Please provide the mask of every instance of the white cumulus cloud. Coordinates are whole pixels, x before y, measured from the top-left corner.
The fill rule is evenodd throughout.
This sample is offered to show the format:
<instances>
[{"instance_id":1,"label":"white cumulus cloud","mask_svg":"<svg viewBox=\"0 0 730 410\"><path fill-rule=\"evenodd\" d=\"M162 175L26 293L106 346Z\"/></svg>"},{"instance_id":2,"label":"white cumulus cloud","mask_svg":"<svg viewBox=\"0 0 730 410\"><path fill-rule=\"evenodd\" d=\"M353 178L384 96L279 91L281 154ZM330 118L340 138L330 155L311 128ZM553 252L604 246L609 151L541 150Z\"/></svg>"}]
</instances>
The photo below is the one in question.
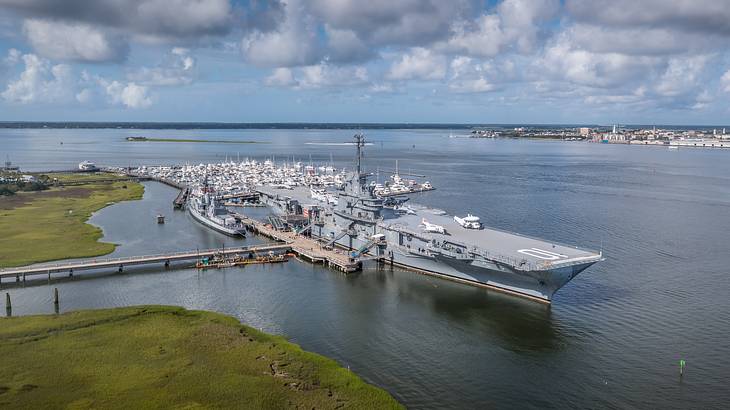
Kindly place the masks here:
<instances>
[{"instance_id":1,"label":"white cumulus cloud","mask_svg":"<svg viewBox=\"0 0 730 410\"><path fill-rule=\"evenodd\" d=\"M730 69L729 69L722 75L721 80L721 86L724 92L726 92L730 93Z\"/></svg>"},{"instance_id":2,"label":"white cumulus cloud","mask_svg":"<svg viewBox=\"0 0 730 410\"><path fill-rule=\"evenodd\" d=\"M128 46L120 37L110 35L90 25L81 23L69 23L35 19L27 19L23 25L23 31L31 45L38 54L51 59L74 60L89 62L120 61L126 57Z\"/></svg>"},{"instance_id":3,"label":"white cumulus cloud","mask_svg":"<svg viewBox=\"0 0 730 410\"><path fill-rule=\"evenodd\" d=\"M696 94L701 85L700 83L703 78L701 75L708 61L708 57L701 55L687 58L674 58L670 59L664 72L656 85L656 91L660 96L667 97L676 97L688 94Z\"/></svg>"},{"instance_id":4,"label":"white cumulus cloud","mask_svg":"<svg viewBox=\"0 0 730 410\"><path fill-rule=\"evenodd\" d=\"M496 7L495 13L485 13L474 19L467 19L456 21L452 27L453 34L447 41L436 45L440 49L480 57L493 57L508 48L525 53L533 51L537 46L541 24L555 16L559 6L558 0L505 0Z\"/></svg>"},{"instance_id":5,"label":"white cumulus cloud","mask_svg":"<svg viewBox=\"0 0 730 410\"><path fill-rule=\"evenodd\" d=\"M420 47L410 49L410 53L402 55L400 59L392 64L386 75L389 80L410 80L414 79L433 80L443 79L446 74L447 63L445 57L435 53L428 49Z\"/></svg>"},{"instance_id":6,"label":"white cumulus cloud","mask_svg":"<svg viewBox=\"0 0 730 410\"><path fill-rule=\"evenodd\" d=\"M127 76L127 79L138 84L148 86L166 86L185 85L190 84L194 81L197 74L196 67L196 59L190 55L190 50L185 48L175 47L168 54L163 57L163 61L158 65L154 67L143 67L130 71Z\"/></svg>"},{"instance_id":7,"label":"white cumulus cloud","mask_svg":"<svg viewBox=\"0 0 730 410\"><path fill-rule=\"evenodd\" d=\"M104 91L110 103L124 106L128 108L136 109L149 107L152 103L152 99L148 94L148 87L132 83L123 83L116 80L110 81L100 78L98 80L100 85Z\"/></svg>"},{"instance_id":8,"label":"white cumulus cloud","mask_svg":"<svg viewBox=\"0 0 730 410\"><path fill-rule=\"evenodd\" d=\"M297 85L298 83L294 76L292 69L284 67L281 67L274 70L271 75L265 78L265 84L270 86L289 87Z\"/></svg>"},{"instance_id":9,"label":"white cumulus cloud","mask_svg":"<svg viewBox=\"0 0 730 410\"><path fill-rule=\"evenodd\" d=\"M361 86L368 83L368 73L366 68L357 66L340 66L329 64L326 60L318 64L294 69L283 67L275 69L270 76L265 79L265 84L271 86L288 87L298 89L315 89L333 87L356 86Z\"/></svg>"},{"instance_id":10,"label":"white cumulus cloud","mask_svg":"<svg viewBox=\"0 0 730 410\"><path fill-rule=\"evenodd\" d=\"M0 95L8 102L25 104L36 103L52 103L65 101L72 98L74 91L75 83L70 66L65 64L52 65L49 61L33 54L25 54L21 58L24 63L24 69L20 74L18 78L9 82L6 89Z\"/></svg>"},{"instance_id":11,"label":"white cumulus cloud","mask_svg":"<svg viewBox=\"0 0 730 410\"><path fill-rule=\"evenodd\" d=\"M450 65L451 71L451 75L449 81L449 89L454 92L465 93L479 93L495 91L498 89L497 85L489 79L496 77L498 70L491 65L486 63L479 63L468 57L461 56L452 60Z\"/></svg>"},{"instance_id":12,"label":"white cumulus cloud","mask_svg":"<svg viewBox=\"0 0 730 410\"><path fill-rule=\"evenodd\" d=\"M320 59L320 51L317 47L316 25L312 18L307 14L303 4L300 0L286 0L285 5L285 19L276 30L268 31L255 31L244 37L241 43L241 49L244 56L247 61L259 66L271 66L275 67L292 66L301 66L313 64Z\"/></svg>"}]
</instances>

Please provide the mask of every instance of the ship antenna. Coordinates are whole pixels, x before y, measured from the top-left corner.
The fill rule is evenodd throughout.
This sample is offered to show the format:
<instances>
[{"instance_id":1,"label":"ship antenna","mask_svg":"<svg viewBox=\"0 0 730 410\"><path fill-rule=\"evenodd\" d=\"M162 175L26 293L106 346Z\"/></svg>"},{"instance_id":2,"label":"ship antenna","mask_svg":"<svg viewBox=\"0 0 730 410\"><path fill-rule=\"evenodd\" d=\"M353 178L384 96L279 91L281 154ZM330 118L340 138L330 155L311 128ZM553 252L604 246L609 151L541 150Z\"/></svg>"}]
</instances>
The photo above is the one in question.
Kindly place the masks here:
<instances>
[{"instance_id":1,"label":"ship antenna","mask_svg":"<svg viewBox=\"0 0 730 410\"><path fill-rule=\"evenodd\" d=\"M356 148L356 166L357 192L362 193L365 178L362 172L362 162L363 148L365 144L365 136L361 133L356 133L354 136Z\"/></svg>"}]
</instances>

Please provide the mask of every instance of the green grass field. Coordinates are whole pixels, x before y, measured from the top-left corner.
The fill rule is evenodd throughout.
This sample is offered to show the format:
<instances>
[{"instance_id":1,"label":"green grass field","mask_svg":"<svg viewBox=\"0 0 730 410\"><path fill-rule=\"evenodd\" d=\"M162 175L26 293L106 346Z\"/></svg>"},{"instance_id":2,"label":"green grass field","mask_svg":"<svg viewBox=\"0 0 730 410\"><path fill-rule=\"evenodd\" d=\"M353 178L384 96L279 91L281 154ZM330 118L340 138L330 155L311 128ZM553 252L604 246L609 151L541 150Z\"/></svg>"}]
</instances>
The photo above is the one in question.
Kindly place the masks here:
<instances>
[{"instance_id":1,"label":"green grass field","mask_svg":"<svg viewBox=\"0 0 730 410\"><path fill-rule=\"evenodd\" d=\"M54 178L58 179L60 183L71 181L87 181L92 182L96 180L103 180L124 179L128 178L124 175L107 172L58 172L56 173L45 174L39 173L34 175L38 176L45 175L52 179Z\"/></svg>"},{"instance_id":2,"label":"green grass field","mask_svg":"<svg viewBox=\"0 0 730 410\"><path fill-rule=\"evenodd\" d=\"M20 266L40 262L71 258L98 256L113 252L115 244L99 242L103 231L86 223L92 213L112 203L143 198L144 186L135 182L120 182L110 183L93 183L76 187L56 188L40 192L22 192L10 197L0 197L0 267ZM72 179L77 174L69 174L62 177ZM81 174L80 179L89 177Z\"/></svg>"},{"instance_id":3,"label":"green grass field","mask_svg":"<svg viewBox=\"0 0 730 410\"><path fill-rule=\"evenodd\" d=\"M81 311L58 315L0 318L0 408L146 409L167 408L336 409L373 409L400 408L399 404L386 392L362 381L358 376L329 359L303 350L281 337L268 335L242 325L234 318L210 312L190 311L176 307L143 306L116 309Z\"/></svg>"}]
</instances>

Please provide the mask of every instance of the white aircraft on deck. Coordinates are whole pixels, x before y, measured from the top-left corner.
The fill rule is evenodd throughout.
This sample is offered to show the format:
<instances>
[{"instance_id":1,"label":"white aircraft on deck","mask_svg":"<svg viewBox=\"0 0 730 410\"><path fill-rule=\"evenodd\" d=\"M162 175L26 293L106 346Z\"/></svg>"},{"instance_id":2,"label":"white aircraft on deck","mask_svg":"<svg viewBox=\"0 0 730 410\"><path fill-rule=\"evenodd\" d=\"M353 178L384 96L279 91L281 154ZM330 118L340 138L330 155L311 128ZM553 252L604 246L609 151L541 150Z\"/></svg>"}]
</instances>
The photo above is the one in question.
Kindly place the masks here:
<instances>
[{"instance_id":1,"label":"white aircraft on deck","mask_svg":"<svg viewBox=\"0 0 730 410\"><path fill-rule=\"evenodd\" d=\"M424 228L424 231L426 232L444 234L447 232L443 226L427 222L424 217L421 222L421 224Z\"/></svg>"}]
</instances>

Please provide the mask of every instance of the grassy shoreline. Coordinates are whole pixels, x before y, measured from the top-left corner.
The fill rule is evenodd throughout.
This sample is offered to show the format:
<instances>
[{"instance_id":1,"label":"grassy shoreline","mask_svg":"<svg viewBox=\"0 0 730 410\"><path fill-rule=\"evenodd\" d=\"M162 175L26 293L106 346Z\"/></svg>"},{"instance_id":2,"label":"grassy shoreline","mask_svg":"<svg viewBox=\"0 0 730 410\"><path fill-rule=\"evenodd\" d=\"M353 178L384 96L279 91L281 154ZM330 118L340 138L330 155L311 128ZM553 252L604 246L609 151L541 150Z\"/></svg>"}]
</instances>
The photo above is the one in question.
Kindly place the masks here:
<instances>
[{"instance_id":1,"label":"grassy shoreline","mask_svg":"<svg viewBox=\"0 0 730 410\"><path fill-rule=\"evenodd\" d=\"M165 306L140 306L112 309L79 311L58 315L31 316L0 319L0 355L3 359L3 370L0 374L0 408L243 408L341 408L360 409L401 407L387 392L366 383L356 375L330 359L305 351L281 337L266 334L239 323L235 318L215 313Z\"/></svg>"},{"instance_id":2,"label":"grassy shoreline","mask_svg":"<svg viewBox=\"0 0 730 410\"><path fill-rule=\"evenodd\" d=\"M11 197L0 198L0 239L0 268L18 266L63 259L99 256L110 253L115 249L115 244L98 241L103 235L102 229L86 223L93 213L111 204L123 201L141 199L145 188L137 182L118 182L96 183L92 182L77 187L61 188L56 187L46 191L27 193L19 193ZM62 178L73 178L73 173Z\"/></svg>"}]
</instances>

